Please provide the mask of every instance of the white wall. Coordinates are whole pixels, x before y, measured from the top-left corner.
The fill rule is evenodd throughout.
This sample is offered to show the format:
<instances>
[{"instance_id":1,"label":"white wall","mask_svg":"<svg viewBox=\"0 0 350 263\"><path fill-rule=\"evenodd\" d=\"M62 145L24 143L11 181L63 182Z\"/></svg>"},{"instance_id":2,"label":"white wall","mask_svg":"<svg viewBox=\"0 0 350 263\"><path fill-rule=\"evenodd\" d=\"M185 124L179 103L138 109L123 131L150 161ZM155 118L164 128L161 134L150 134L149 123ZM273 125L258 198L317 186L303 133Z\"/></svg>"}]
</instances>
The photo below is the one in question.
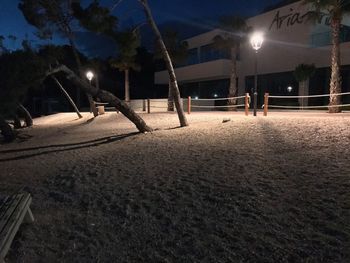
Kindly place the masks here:
<instances>
[{"instance_id":1,"label":"white wall","mask_svg":"<svg viewBox=\"0 0 350 263\"><path fill-rule=\"evenodd\" d=\"M188 66L175 69L176 74L178 82L182 82L201 81L219 79L228 78L230 74L231 65L230 60L224 59L220 59L222 60L217 60ZM169 80L169 76L167 71L155 72L155 84L168 84Z\"/></svg>"},{"instance_id":2,"label":"white wall","mask_svg":"<svg viewBox=\"0 0 350 263\"><path fill-rule=\"evenodd\" d=\"M219 29L214 29L214 30L204 33L188 39L186 39L186 41L188 44L189 49L195 48L207 45L213 43L213 41L214 37L218 35L223 34L223 31Z\"/></svg>"},{"instance_id":3,"label":"white wall","mask_svg":"<svg viewBox=\"0 0 350 263\"><path fill-rule=\"evenodd\" d=\"M247 23L256 30L264 32L265 36L265 41L258 55L258 68L259 74L267 74L293 71L298 64L305 63L309 64L313 63L318 67L326 67L330 66L331 46L316 48L311 45L311 34L330 32L330 27L326 25L326 17L323 18L321 22L316 24L308 20L306 15L308 11L312 10L310 6L302 5L300 1L260 15L248 19ZM200 64L183 67L175 70L179 82L190 82L210 80L229 78L230 74L231 65L229 60L225 59ZM248 40L241 47L241 60L238 64L239 86L239 95L244 94L245 82L245 76L254 75L254 53ZM186 40L191 48L203 46L212 43L214 37L223 32L217 29L194 37ZM350 65L350 42L341 44L341 61L343 65ZM155 80L156 84L168 84L168 74L164 71L155 73ZM343 20L343 24L350 25L350 17L348 16Z\"/></svg>"},{"instance_id":4,"label":"white wall","mask_svg":"<svg viewBox=\"0 0 350 263\"><path fill-rule=\"evenodd\" d=\"M301 5L301 1L263 14L249 19L247 23L256 30L264 32L265 36L265 41L261 49L258 54L258 70L259 74L266 74L293 71L298 64L305 63L309 64L314 63L316 67L328 67L330 64L331 46L328 46L316 48L311 46L311 35L317 33L329 32L330 27L325 25L326 17L323 18L321 24L316 24L303 17L308 11L312 10L310 6ZM254 75L254 53L248 41L241 48L242 63L239 78L240 93L244 92L244 86L245 76ZM350 43L341 44L342 53L341 60L343 65L350 64ZM343 21L347 24L348 17ZM272 22L279 20L279 24Z\"/></svg>"}]
</instances>

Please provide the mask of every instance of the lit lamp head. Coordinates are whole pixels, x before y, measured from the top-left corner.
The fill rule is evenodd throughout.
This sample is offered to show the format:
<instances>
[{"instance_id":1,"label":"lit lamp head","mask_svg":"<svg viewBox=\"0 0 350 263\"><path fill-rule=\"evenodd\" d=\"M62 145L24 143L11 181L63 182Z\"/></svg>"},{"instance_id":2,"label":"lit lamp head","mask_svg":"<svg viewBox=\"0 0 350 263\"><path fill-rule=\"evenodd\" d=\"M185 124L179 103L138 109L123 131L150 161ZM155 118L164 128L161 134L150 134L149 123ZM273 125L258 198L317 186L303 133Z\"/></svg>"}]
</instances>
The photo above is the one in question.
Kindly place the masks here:
<instances>
[{"instance_id":1,"label":"lit lamp head","mask_svg":"<svg viewBox=\"0 0 350 263\"><path fill-rule=\"evenodd\" d=\"M256 32L252 34L250 40L250 44L251 42L252 48L256 51L257 51L261 48L264 41L264 36L262 32Z\"/></svg>"},{"instance_id":2,"label":"lit lamp head","mask_svg":"<svg viewBox=\"0 0 350 263\"><path fill-rule=\"evenodd\" d=\"M288 86L287 89L288 92L291 93L293 89L293 87L292 86Z\"/></svg>"},{"instance_id":3,"label":"lit lamp head","mask_svg":"<svg viewBox=\"0 0 350 263\"><path fill-rule=\"evenodd\" d=\"M86 73L87 80L88 79L90 82L94 77L94 76L93 72L89 71Z\"/></svg>"}]
</instances>

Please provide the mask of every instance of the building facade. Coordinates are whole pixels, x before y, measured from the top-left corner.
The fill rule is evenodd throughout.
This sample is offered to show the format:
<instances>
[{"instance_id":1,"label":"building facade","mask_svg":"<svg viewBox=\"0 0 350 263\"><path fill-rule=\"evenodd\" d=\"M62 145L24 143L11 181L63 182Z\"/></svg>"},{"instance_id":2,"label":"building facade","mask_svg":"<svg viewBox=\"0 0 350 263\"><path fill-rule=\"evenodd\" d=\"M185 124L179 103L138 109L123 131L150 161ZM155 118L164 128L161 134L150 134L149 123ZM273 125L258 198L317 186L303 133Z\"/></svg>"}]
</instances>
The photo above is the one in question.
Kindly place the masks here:
<instances>
[{"instance_id":1,"label":"building facade","mask_svg":"<svg viewBox=\"0 0 350 263\"><path fill-rule=\"evenodd\" d=\"M324 16L314 23L308 19L308 13L312 11L310 6L303 5L301 1L258 15L248 19L246 23L256 31L263 32L265 37L263 45L258 54L258 84L259 102L261 103L265 91L275 95L298 95L298 83L292 73L299 64L315 64L317 71L310 81L309 94L323 94L329 92L330 67L331 55L331 30L329 17ZM186 40L189 46L188 62L175 68L176 73L183 98L187 96L196 96L205 98L218 97L226 97L228 92L230 72L231 73L230 50L217 50L213 44L214 37L224 32L217 29ZM252 91L254 85L255 63L255 52L248 41L244 41L241 46L238 61L238 96ZM343 86L343 91L350 91L350 17L345 17L342 22L341 37L341 55ZM166 71L155 72L155 81L156 85L164 86L165 91L168 84L168 76ZM309 101L313 104L322 103L322 101Z\"/></svg>"}]
</instances>

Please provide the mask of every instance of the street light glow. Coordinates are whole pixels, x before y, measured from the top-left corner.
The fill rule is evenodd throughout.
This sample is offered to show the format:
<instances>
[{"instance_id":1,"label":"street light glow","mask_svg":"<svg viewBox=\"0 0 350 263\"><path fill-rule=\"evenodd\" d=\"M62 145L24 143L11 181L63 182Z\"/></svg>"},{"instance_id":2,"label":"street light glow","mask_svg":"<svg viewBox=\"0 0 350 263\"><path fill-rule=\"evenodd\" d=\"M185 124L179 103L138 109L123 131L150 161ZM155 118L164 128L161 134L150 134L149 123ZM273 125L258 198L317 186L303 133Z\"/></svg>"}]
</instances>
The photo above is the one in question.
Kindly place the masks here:
<instances>
[{"instance_id":1,"label":"street light glow","mask_svg":"<svg viewBox=\"0 0 350 263\"><path fill-rule=\"evenodd\" d=\"M264 36L262 32L257 32L253 33L250 39L250 42L254 50L258 51L261 48L264 41Z\"/></svg>"},{"instance_id":2,"label":"street light glow","mask_svg":"<svg viewBox=\"0 0 350 263\"><path fill-rule=\"evenodd\" d=\"M216 94L214 94L214 97L217 98L219 96Z\"/></svg>"},{"instance_id":3,"label":"street light glow","mask_svg":"<svg viewBox=\"0 0 350 263\"><path fill-rule=\"evenodd\" d=\"M87 80L88 79L90 82L94 77L94 76L93 72L89 71L86 73Z\"/></svg>"},{"instance_id":4,"label":"street light glow","mask_svg":"<svg viewBox=\"0 0 350 263\"><path fill-rule=\"evenodd\" d=\"M293 88L292 86L289 86L288 85L287 90L289 93L292 92Z\"/></svg>"},{"instance_id":5,"label":"street light glow","mask_svg":"<svg viewBox=\"0 0 350 263\"><path fill-rule=\"evenodd\" d=\"M260 48L261 48L264 41L264 34L261 32L255 32L251 35L250 40L250 42L252 47L255 51L255 69L254 88L254 116L257 116L257 107L258 87L258 52Z\"/></svg>"}]
</instances>

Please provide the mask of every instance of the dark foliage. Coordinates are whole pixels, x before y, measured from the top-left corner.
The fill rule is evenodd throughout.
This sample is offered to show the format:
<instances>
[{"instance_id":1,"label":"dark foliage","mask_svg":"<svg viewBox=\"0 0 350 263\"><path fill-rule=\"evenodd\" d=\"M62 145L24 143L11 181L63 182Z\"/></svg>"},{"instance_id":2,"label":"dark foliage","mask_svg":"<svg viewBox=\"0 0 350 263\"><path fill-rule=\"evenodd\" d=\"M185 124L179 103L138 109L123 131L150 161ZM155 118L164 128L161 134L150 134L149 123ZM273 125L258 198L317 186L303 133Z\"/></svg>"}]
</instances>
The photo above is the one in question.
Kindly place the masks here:
<instances>
[{"instance_id":1,"label":"dark foliage","mask_svg":"<svg viewBox=\"0 0 350 263\"><path fill-rule=\"evenodd\" d=\"M13 114L16 110L18 106L25 98L28 90L39 88L45 72L46 66L43 60L34 52L30 50L20 50L10 53L6 53L0 56L0 114L5 116Z\"/></svg>"},{"instance_id":2,"label":"dark foliage","mask_svg":"<svg viewBox=\"0 0 350 263\"><path fill-rule=\"evenodd\" d=\"M110 34L114 34L118 21L117 17L110 14L110 9L105 7L100 6L99 1L94 0L87 8L83 9L79 2L81 1L72 3L72 8L74 15L79 21L81 26L89 31L97 33Z\"/></svg>"}]
</instances>

